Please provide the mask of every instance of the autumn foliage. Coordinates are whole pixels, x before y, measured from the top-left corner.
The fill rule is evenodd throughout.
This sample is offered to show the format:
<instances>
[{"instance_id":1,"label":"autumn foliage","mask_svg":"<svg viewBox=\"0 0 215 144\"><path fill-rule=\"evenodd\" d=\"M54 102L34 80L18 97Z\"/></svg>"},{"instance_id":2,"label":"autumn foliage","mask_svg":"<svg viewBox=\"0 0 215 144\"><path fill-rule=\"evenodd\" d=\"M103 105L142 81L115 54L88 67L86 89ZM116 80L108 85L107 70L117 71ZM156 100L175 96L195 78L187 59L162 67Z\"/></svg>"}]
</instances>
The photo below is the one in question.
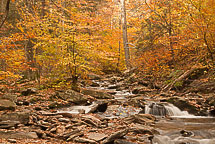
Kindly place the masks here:
<instances>
[{"instance_id":1,"label":"autumn foliage","mask_svg":"<svg viewBox=\"0 0 215 144\"><path fill-rule=\"evenodd\" d=\"M73 81L80 77L84 78L88 72L104 73L117 72L121 71L125 69L124 54L122 44L121 11L119 2L108 0L104 1L94 0L73 0L69 1L63 0L40 1L36 2L30 1L26 3L22 1L11 1L15 5L18 16L15 24L11 24L9 19L1 29L0 46L0 56L1 60L0 79L27 77L33 79L46 79L57 80L72 77ZM132 67L136 67L142 75L149 74L157 77L161 77L169 74L172 69L188 69L194 65L207 66L214 69L215 23L215 5L213 0L134 0L126 1L127 13L128 37L129 41L130 53Z\"/></svg>"}]
</instances>

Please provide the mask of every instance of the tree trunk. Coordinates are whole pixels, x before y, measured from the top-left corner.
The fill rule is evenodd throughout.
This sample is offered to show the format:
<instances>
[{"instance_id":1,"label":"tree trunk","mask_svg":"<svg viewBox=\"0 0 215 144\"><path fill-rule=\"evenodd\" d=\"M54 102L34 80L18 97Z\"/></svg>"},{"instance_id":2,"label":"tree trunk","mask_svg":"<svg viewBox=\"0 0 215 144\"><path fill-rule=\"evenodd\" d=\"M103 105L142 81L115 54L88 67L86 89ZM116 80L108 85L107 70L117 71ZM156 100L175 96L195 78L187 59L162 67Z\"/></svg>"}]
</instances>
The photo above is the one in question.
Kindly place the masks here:
<instances>
[{"instance_id":1,"label":"tree trunk","mask_svg":"<svg viewBox=\"0 0 215 144\"><path fill-rule=\"evenodd\" d=\"M125 0L121 0L122 14L122 23L123 37L123 45L125 53L125 57L126 67L129 68L130 68L130 64L129 61L130 57L128 45L127 30L127 24L126 15Z\"/></svg>"}]
</instances>

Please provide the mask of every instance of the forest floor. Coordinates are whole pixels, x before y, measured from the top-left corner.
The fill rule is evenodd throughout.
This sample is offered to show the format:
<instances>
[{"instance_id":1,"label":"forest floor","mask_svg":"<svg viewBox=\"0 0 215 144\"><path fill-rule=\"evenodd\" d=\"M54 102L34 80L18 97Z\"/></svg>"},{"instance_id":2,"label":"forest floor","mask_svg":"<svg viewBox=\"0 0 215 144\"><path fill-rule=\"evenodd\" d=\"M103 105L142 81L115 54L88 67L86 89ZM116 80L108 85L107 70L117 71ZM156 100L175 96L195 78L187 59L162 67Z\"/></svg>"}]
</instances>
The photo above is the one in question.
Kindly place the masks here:
<instances>
[{"instance_id":1,"label":"forest floor","mask_svg":"<svg viewBox=\"0 0 215 144\"><path fill-rule=\"evenodd\" d=\"M124 143L134 143L151 144L153 136L159 133L154 126L157 118L150 114L145 114L145 108L148 101L167 102L174 104L183 111L187 111L191 114L201 116L215 116L215 111L214 107L215 103L215 93L214 95L215 85L211 82L205 82L203 77L196 79L192 79L192 82L186 83L183 88L178 89L174 87L167 91L161 91L162 87L156 83L152 84L150 81L138 79L135 74L124 73L123 75L114 75L99 76L94 74L90 75L90 80L84 80L80 82L80 93L67 88L52 88L40 89L36 86L34 81L29 81L25 80L21 82L9 84L2 82L0 88L0 143L42 143L46 144L53 143L115 143L119 144ZM169 119L169 115L162 115L167 119ZM77 108L71 106L82 106Z\"/></svg>"}]
</instances>

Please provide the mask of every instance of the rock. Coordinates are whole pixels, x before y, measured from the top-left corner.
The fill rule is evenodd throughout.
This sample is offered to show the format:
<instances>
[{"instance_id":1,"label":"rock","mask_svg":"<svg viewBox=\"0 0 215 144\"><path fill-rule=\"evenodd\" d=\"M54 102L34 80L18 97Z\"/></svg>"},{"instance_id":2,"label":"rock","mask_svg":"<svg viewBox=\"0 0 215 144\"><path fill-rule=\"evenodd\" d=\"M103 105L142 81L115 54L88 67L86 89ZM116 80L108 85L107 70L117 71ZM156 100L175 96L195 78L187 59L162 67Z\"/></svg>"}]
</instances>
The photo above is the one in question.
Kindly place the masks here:
<instances>
[{"instance_id":1,"label":"rock","mask_svg":"<svg viewBox=\"0 0 215 144\"><path fill-rule=\"evenodd\" d=\"M0 110L15 110L16 106L17 105L13 102L9 100L5 99L0 99Z\"/></svg>"},{"instance_id":2,"label":"rock","mask_svg":"<svg viewBox=\"0 0 215 144\"><path fill-rule=\"evenodd\" d=\"M99 87L101 85L97 84L99 83L93 82L89 85L92 87Z\"/></svg>"},{"instance_id":3,"label":"rock","mask_svg":"<svg viewBox=\"0 0 215 144\"><path fill-rule=\"evenodd\" d=\"M153 92L157 92L156 91L155 89L150 89L144 86L139 86L135 87L132 89L132 93L135 94L144 94Z\"/></svg>"},{"instance_id":4,"label":"rock","mask_svg":"<svg viewBox=\"0 0 215 144\"><path fill-rule=\"evenodd\" d=\"M1 121L0 124L0 129L9 129L15 127L16 128L18 124L21 124L17 121Z\"/></svg>"},{"instance_id":5,"label":"rock","mask_svg":"<svg viewBox=\"0 0 215 144\"><path fill-rule=\"evenodd\" d=\"M78 136L80 136L84 134L78 129L74 129L76 130L73 130L69 132L63 134L62 137L68 141L69 141Z\"/></svg>"},{"instance_id":6,"label":"rock","mask_svg":"<svg viewBox=\"0 0 215 144\"><path fill-rule=\"evenodd\" d=\"M70 121L70 119L64 118L59 118L58 120L61 122L69 123Z\"/></svg>"},{"instance_id":7,"label":"rock","mask_svg":"<svg viewBox=\"0 0 215 144\"><path fill-rule=\"evenodd\" d=\"M129 131L137 134L152 135L157 134L161 134L159 132L152 127L148 126L146 126L139 124L133 124L129 130Z\"/></svg>"},{"instance_id":8,"label":"rock","mask_svg":"<svg viewBox=\"0 0 215 144\"><path fill-rule=\"evenodd\" d=\"M93 140L97 142L102 140L107 137L107 135L102 133L89 133L87 137L89 139Z\"/></svg>"},{"instance_id":9,"label":"rock","mask_svg":"<svg viewBox=\"0 0 215 144\"><path fill-rule=\"evenodd\" d=\"M134 114L136 115L132 115L126 118L125 117L125 122L129 124L132 123L137 123L147 125L145 124L150 124L154 123L156 119L153 115L149 114Z\"/></svg>"},{"instance_id":10,"label":"rock","mask_svg":"<svg viewBox=\"0 0 215 144\"><path fill-rule=\"evenodd\" d=\"M101 78L101 76L96 74L90 73L92 74L88 74L89 79L92 80L100 80Z\"/></svg>"},{"instance_id":11,"label":"rock","mask_svg":"<svg viewBox=\"0 0 215 144\"><path fill-rule=\"evenodd\" d=\"M138 144L136 143L131 142L124 140L120 139L116 139L114 142L114 144Z\"/></svg>"},{"instance_id":12,"label":"rock","mask_svg":"<svg viewBox=\"0 0 215 144\"><path fill-rule=\"evenodd\" d=\"M16 143L18 142L14 139L8 139L8 142L11 143Z\"/></svg>"},{"instance_id":13,"label":"rock","mask_svg":"<svg viewBox=\"0 0 215 144\"><path fill-rule=\"evenodd\" d=\"M90 115L86 115L82 117L81 120L93 126L98 127L101 125L101 121L95 117Z\"/></svg>"},{"instance_id":14,"label":"rock","mask_svg":"<svg viewBox=\"0 0 215 144\"><path fill-rule=\"evenodd\" d=\"M101 144L105 144L110 143L117 139L119 139L126 135L128 133L128 129L127 128L122 130L121 130L114 133L101 142Z\"/></svg>"},{"instance_id":15,"label":"rock","mask_svg":"<svg viewBox=\"0 0 215 144\"><path fill-rule=\"evenodd\" d=\"M30 118L30 114L26 112L12 112L14 113L9 113L1 115L0 117L0 121L9 121L7 120L12 121L17 121L21 123L22 124L28 124L28 123L30 119L29 116Z\"/></svg>"},{"instance_id":16,"label":"rock","mask_svg":"<svg viewBox=\"0 0 215 144\"><path fill-rule=\"evenodd\" d=\"M194 133L190 131L181 130L180 133L183 137L189 137L194 135Z\"/></svg>"},{"instance_id":17,"label":"rock","mask_svg":"<svg viewBox=\"0 0 215 144\"><path fill-rule=\"evenodd\" d=\"M73 140L76 142L81 143L85 143L96 144L97 142L93 140L88 139L80 137L77 137Z\"/></svg>"},{"instance_id":18,"label":"rock","mask_svg":"<svg viewBox=\"0 0 215 144\"><path fill-rule=\"evenodd\" d=\"M37 93L37 89L35 88L29 88L27 89L26 89L22 91L21 92L22 95L26 96Z\"/></svg>"},{"instance_id":19,"label":"rock","mask_svg":"<svg viewBox=\"0 0 215 144\"><path fill-rule=\"evenodd\" d=\"M87 96L86 96L81 93L77 92L73 90L68 90L64 92L57 92L55 97L59 98L72 103L79 104L85 104L88 103L86 102L92 98Z\"/></svg>"},{"instance_id":20,"label":"rock","mask_svg":"<svg viewBox=\"0 0 215 144\"><path fill-rule=\"evenodd\" d=\"M36 133L34 132L26 132L12 131L0 131L0 138L9 139L37 139L38 137Z\"/></svg>"},{"instance_id":21,"label":"rock","mask_svg":"<svg viewBox=\"0 0 215 144\"><path fill-rule=\"evenodd\" d=\"M212 116L215 116L215 109L211 110L210 110L209 114Z\"/></svg>"},{"instance_id":22,"label":"rock","mask_svg":"<svg viewBox=\"0 0 215 144\"><path fill-rule=\"evenodd\" d=\"M114 96L111 95L103 91L88 89L82 89L81 92L82 93L85 95L89 95L98 99L114 99Z\"/></svg>"},{"instance_id":23,"label":"rock","mask_svg":"<svg viewBox=\"0 0 215 144\"><path fill-rule=\"evenodd\" d=\"M108 89L116 89L120 87L119 85L110 85L109 84Z\"/></svg>"},{"instance_id":24,"label":"rock","mask_svg":"<svg viewBox=\"0 0 215 144\"><path fill-rule=\"evenodd\" d=\"M17 102L17 95L15 94L6 94L1 97L0 98L1 99L5 99L11 101L15 103Z\"/></svg>"}]
</instances>

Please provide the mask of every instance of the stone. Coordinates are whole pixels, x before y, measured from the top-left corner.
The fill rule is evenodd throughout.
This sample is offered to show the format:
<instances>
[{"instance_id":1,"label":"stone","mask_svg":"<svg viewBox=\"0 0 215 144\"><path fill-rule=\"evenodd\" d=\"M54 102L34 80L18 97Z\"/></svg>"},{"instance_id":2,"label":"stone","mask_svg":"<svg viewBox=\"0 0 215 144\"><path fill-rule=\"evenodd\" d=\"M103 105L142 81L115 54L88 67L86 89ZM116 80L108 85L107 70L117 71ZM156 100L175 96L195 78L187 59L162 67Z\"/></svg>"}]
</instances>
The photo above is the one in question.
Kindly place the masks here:
<instances>
[{"instance_id":1,"label":"stone","mask_svg":"<svg viewBox=\"0 0 215 144\"><path fill-rule=\"evenodd\" d=\"M112 134L111 135L101 142L101 144L105 144L110 143L117 139L121 138L127 134L128 133L128 129L127 128L116 132Z\"/></svg>"},{"instance_id":2,"label":"stone","mask_svg":"<svg viewBox=\"0 0 215 144\"><path fill-rule=\"evenodd\" d=\"M15 94L6 94L1 97L0 98L1 99L7 99L8 100L16 103L17 101L17 95Z\"/></svg>"},{"instance_id":3,"label":"stone","mask_svg":"<svg viewBox=\"0 0 215 144\"><path fill-rule=\"evenodd\" d=\"M100 90L86 89L82 89L81 92L82 93L85 95L89 95L95 98L100 99L114 99L114 96L110 95L112 94L109 94L106 92Z\"/></svg>"},{"instance_id":4,"label":"stone","mask_svg":"<svg viewBox=\"0 0 215 144\"><path fill-rule=\"evenodd\" d=\"M147 125L145 124L150 124L154 123L156 119L153 115L149 114L134 114L136 115L132 115L126 118L125 117L125 122L129 124L132 123L137 123Z\"/></svg>"},{"instance_id":5,"label":"stone","mask_svg":"<svg viewBox=\"0 0 215 144\"><path fill-rule=\"evenodd\" d=\"M0 131L0 138L9 139L37 139L38 137L36 133L37 132L26 132L12 131Z\"/></svg>"},{"instance_id":6,"label":"stone","mask_svg":"<svg viewBox=\"0 0 215 144\"><path fill-rule=\"evenodd\" d=\"M88 139L80 137L77 137L73 140L76 142L80 143L84 143L97 144L97 142L93 140Z\"/></svg>"},{"instance_id":7,"label":"stone","mask_svg":"<svg viewBox=\"0 0 215 144\"><path fill-rule=\"evenodd\" d=\"M0 110L15 110L16 106L17 105L13 102L9 100L5 99L0 99Z\"/></svg>"},{"instance_id":8,"label":"stone","mask_svg":"<svg viewBox=\"0 0 215 144\"><path fill-rule=\"evenodd\" d=\"M7 120L12 121L17 121L21 123L22 124L28 124L30 119L30 114L27 112L15 112L11 113L3 114L0 116L0 121L9 121Z\"/></svg>"},{"instance_id":9,"label":"stone","mask_svg":"<svg viewBox=\"0 0 215 144\"><path fill-rule=\"evenodd\" d=\"M102 140L107 137L107 135L102 133L89 133L87 137L89 139L93 140L97 142Z\"/></svg>"},{"instance_id":10,"label":"stone","mask_svg":"<svg viewBox=\"0 0 215 144\"><path fill-rule=\"evenodd\" d=\"M114 142L114 144L138 144L136 143L131 142L124 140L120 139L116 139Z\"/></svg>"},{"instance_id":11,"label":"stone","mask_svg":"<svg viewBox=\"0 0 215 144\"><path fill-rule=\"evenodd\" d=\"M89 79L92 80L100 80L102 77L99 75L91 73L92 74L88 74Z\"/></svg>"},{"instance_id":12,"label":"stone","mask_svg":"<svg viewBox=\"0 0 215 144\"><path fill-rule=\"evenodd\" d=\"M70 119L64 118L59 118L58 120L61 122L69 123L70 121Z\"/></svg>"},{"instance_id":13,"label":"stone","mask_svg":"<svg viewBox=\"0 0 215 144\"><path fill-rule=\"evenodd\" d=\"M27 96L32 94L36 94L37 93L37 89L35 88L28 88L22 91L21 90L21 94L24 96Z\"/></svg>"},{"instance_id":14,"label":"stone","mask_svg":"<svg viewBox=\"0 0 215 144\"><path fill-rule=\"evenodd\" d=\"M8 142L11 143L16 143L18 142L14 139L8 139Z\"/></svg>"},{"instance_id":15,"label":"stone","mask_svg":"<svg viewBox=\"0 0 215 144\"><path fill-rule=\"evenodd\" d=\"M91 97L86 96L81 93L77 92L73 90L68 90L64 92L57 92L55 97L59 98L72 103L79 104L86 104L87 102L88 101L89 101Z\"/></svg>"},{"instance_id":16,"label":"stone","mask_svg":"<svg viewBox=\"0 0 215 144\"><path fill-rule=\"evenodd\" d=\"M17 121L1 121L0 124L0 129L9 129L15 127L17 127L18 124L21 124Z\"/></svg>"}]
</instances>

